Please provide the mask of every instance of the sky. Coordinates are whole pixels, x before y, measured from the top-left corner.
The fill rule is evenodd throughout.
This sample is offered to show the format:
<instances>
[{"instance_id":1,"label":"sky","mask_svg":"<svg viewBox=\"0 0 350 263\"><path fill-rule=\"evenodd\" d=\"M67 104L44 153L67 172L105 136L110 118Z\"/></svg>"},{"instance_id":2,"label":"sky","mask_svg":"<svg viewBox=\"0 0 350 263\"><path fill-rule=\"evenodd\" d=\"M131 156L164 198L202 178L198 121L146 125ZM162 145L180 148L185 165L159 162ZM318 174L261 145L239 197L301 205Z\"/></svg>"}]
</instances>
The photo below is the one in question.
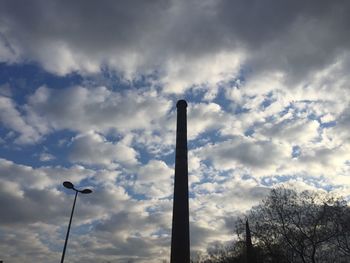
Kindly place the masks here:
<instances>
[{"instance_id":1,"label":"sky","mask_svg":"<svg viewBox=\"0 0 350 263\"><path fill-rule=\"evenodd\" d=\"M34 0L28 2L16 0L0 0L0 260L10 263L31 262L53 263L60 260L74 195L62 186L63 181L71 181L78 189L91 188L92 194L78 196L66 257L68 262L122 262L149 263L169 261L170 253L176 119L176 101L185 98L188 103L188 127L191 254L197 253L219 244L226 244L233 241L235 219L260 202L272 188L283 184L294 188L325 191L348 198L350 191L350 24L350 2L342 0L293 0L186 0L114 1L66 0L56 1Z\"/></svg>"}]
</instances>

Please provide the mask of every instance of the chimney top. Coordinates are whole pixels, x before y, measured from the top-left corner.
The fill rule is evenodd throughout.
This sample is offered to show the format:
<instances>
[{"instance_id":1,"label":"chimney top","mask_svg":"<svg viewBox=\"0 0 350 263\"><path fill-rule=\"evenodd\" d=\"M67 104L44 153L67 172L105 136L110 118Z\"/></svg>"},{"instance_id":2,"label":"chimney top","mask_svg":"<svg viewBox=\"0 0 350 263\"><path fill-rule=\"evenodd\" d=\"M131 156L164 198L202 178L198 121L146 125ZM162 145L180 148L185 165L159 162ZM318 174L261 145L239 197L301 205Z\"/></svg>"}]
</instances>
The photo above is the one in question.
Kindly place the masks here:
<instances>
[{"instance_id":1,"label":"chimney top","mask_svg":"<svg viewBox=\"0 0 350 263\"><path fill-rule=\"evenodd\" d=\"M179 100L176 105L178 109L179 108L186 108L187 106L187 102L184 100Z\"/></svg>"}]
</instances>

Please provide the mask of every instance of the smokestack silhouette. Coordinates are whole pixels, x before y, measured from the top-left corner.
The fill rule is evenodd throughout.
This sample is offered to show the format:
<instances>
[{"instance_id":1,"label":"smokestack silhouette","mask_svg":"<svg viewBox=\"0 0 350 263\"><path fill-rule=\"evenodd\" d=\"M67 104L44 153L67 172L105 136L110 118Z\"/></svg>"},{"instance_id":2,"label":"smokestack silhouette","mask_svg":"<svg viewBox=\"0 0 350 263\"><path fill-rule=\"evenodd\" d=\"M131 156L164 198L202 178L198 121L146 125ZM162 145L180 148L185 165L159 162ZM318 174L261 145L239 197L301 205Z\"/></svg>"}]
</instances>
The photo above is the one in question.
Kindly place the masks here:
<instances>
[{"instance_id":1,"label":"smokestack silhouette","mask_svg":"<svg viewBox=\"0 0 350 263\"><path fill-rule=\"evenodd\" d=\"M172 231L171 248L171 263L190 263L190 248L189 225L189 212L188 189L188 170L187 147L187 104L185 100L179 100L176 105L177 107L177 122L176 145L175 172L173 211Z\"/></svg>"},{"instance_id":2,"label":"smokestack silhouette","mask_svg":"<svg viewBox=\"0 0 350 263\"><path fill-rule=\"evenodd\" d=\"M249 263L256 263L257 261L256 255L254 249L251 238L251 234L248 220L247 218L246 223L246 262Z\"/></svg>"}]
</instances>

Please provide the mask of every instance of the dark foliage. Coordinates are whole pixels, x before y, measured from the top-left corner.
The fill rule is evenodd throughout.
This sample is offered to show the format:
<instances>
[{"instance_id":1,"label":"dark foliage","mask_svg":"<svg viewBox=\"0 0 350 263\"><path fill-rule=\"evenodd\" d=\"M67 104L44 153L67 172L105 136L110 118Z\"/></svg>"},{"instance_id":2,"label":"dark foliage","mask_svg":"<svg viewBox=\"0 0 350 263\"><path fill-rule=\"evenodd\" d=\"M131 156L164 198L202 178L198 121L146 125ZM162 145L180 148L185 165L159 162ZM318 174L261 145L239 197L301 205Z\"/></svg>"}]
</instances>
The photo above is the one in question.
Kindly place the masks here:
<instances>
[{"instance_id":1,"label":"dark foliage","mask_svg":"<svg viewBox=\"0 0 350 263\"><path fill-rule=\"evenodd\" d=\"M202 263L247 263L245 238L246 234L246 219L248 219L255 253L257 258L257 263L341 263L350 262L350 209L346 201L342 198L338 198L326 193L309 191L298 192L294 190L282 187L272 190L268 197L265 198L260 205L253 207L245 217L238 219L236 226L236 231L239 241L234 242L233 246L218 249L201 258L193 262Z\"/></svg>"}]
</instances>

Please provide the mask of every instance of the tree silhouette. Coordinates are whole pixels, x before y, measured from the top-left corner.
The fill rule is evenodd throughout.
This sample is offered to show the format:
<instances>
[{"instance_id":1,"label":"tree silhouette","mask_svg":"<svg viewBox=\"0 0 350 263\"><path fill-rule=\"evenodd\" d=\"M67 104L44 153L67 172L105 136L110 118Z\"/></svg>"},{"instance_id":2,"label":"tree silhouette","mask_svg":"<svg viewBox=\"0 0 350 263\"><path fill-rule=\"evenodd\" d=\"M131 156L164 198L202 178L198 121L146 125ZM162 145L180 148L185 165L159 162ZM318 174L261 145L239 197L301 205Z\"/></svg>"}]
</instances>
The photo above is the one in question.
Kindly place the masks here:
<instances>
[{"instance_id":1,"label":"tree silhouette","mask_svg":"<svg viewBox=\"0 0 350 263\"><path fill-rule=\"evenodd\" d=\"M218 249L214 253L210 252L206 257L202 257L201 261L194 261L200 263L224 263L228 262L235 263L318 263L343 263L350 262L350 209L345 199L330 194L322 191L307 191L299 192L295 190L281 187L272 190L268 196L258 205L254 207L243 217L238 219L236 225L236 230L239 240L234 242L232 246Z\"/></svg>"},{"instance_id":2,"label":"tree silhouette","mask_svg":"<svg viewBox=\"0 0 350 263\"><path fill-rule=\"evenodd\" d=\"M314 263L319 262L349 262L348 254L349 250L348 241L349 233L348 229L349 221L344 221L344 216L350 212L346 202L341 198L336 198L328 193L318 192L304 191L300 193L294 190L281 187L272 190L269 196L259 205L253 208L247 216L252 225L251 230L252 234L255 238L257 245L263 249L264 253L264 262L301 262L305 263L310 262ZM344 261L344 257L348 258Z\"/></svg>"}]
</instances>

